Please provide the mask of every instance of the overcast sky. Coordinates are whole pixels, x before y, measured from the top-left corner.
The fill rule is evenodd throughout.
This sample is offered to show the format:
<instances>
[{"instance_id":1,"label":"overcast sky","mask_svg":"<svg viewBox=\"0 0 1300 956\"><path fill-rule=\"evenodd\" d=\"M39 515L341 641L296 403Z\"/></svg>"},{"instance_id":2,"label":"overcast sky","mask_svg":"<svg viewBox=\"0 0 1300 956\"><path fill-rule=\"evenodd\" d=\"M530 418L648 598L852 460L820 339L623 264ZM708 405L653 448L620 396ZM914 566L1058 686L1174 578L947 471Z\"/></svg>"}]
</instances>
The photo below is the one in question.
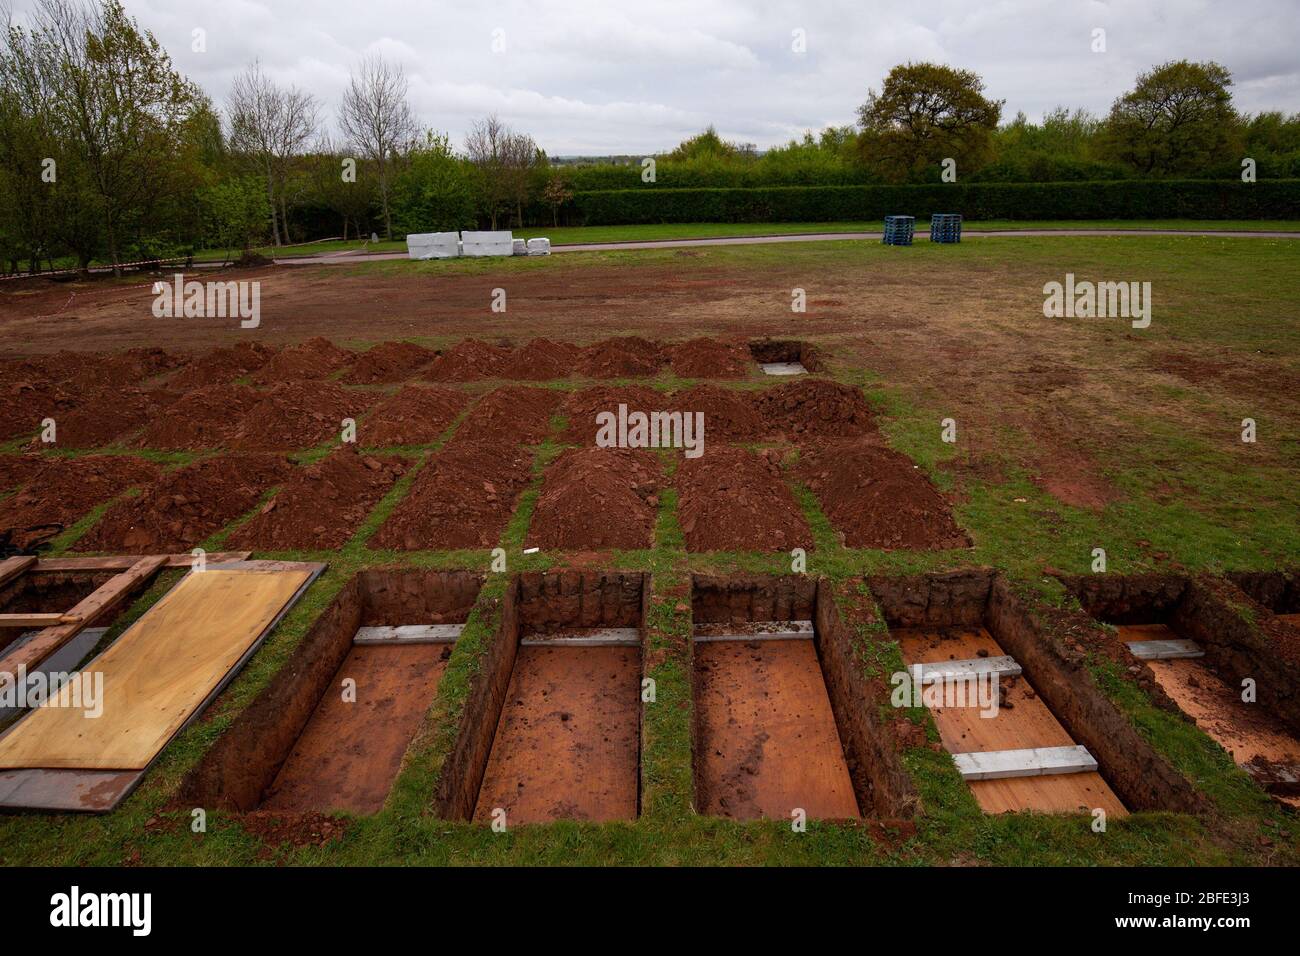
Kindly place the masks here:
<instances>
[{"instance_id":1,"label":"overcast sky","mask_svg":"<svg viewBox=\"0 0 1300 956\"><path fill-rule=\"evenodd\" d=\"M988 96L1005 100L1004 119L1023 111L1033 119L1056 105L1081 106L1102 114L1145 68L1168 59L1216 59L1233 72L1238 109L1300 111L1300 5L1294 0L897 0L747 0L459 0L124 0L127 10L166 46L178 67L222 105L233 75L255 57L277 81L309 90L323 102L331 121L350 69L362 54L378 51L402 64L410 80L411 102L423 125L450 133L459 147L471 122L491 111L531 135L552 155L652 152L670 148L712 122L725 137L765 148L826 125L853 123L856 109L895 63L927 59L974 70L984 78ZM1105 29L1106 53L1091 52L1095 28ZM206 53L191 50L194 29L206 30ZM796 29L806 38L806 53L792 50ZM20 16L35 0L9 0Z\"/></svg>"}]
</instances>

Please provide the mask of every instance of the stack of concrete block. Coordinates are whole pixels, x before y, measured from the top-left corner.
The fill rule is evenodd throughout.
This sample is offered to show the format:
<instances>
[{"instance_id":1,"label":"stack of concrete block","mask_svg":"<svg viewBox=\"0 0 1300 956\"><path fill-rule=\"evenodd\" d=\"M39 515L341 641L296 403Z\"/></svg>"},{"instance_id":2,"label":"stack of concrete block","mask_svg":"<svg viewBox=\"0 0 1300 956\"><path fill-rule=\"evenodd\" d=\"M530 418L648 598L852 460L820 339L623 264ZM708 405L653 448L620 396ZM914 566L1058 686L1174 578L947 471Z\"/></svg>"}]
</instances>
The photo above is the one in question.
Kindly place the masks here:
<instances>
[{"instance_id":1,"label":"stack of concrete block","mask_svg":"<svg viewBox=\"0 0 1300 956\"><path fill-rule=\"evenodd\" d=\"M411 234L407 236L408 255L410 259L420 260L454 258L460 255L460 243L458 233L454 232Z\"/></svg>"}]
</instances>

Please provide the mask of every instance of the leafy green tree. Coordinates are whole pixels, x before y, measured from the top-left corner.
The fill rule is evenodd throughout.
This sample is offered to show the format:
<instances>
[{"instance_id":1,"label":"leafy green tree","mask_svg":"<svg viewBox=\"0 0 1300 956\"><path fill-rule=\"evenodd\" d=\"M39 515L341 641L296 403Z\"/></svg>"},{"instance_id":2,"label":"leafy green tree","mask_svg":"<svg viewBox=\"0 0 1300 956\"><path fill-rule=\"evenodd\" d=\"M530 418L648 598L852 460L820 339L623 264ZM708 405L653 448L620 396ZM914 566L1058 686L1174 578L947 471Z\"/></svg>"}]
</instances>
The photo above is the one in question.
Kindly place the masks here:
<instances>
[{"instance_id":1,"label":"leafy green tree","mask_svg":"<svg viewBox=\"0 0 1300 956\"><path fill-rule=\"evenodd\" d=\"M468 161L454 154L448 136L427 131L422 142L411 151L407 168L399 174L394 185L393 211L399 228L405 232L452 231L474 227L479 203L474 172Z\"/></svg>"},{"instance_id":2,"label":"leafy green tree","mask_svg":"<svg viewBox=\"0 0 1300 956\"><path fill-rule=\"evenodd\" d=\"M931 63L910 63L892 68L879 93L870 90L867 102L858 111L863 134L861 144L867 160L888 180L899 181L924 178L929 169L937 169L944 159L954 158L962 171L972 171L986 160L992 135L999 121L1004 101L990 100L983 95L984 83L976 73Z\"/></svg>"},{"instance_id":3,"label":"leafy green tree","mask_svg":"<svg viewBox=\"0 0 1300 956\"><path fill-rule=\"evenodd\" d=\"M1164 63L1139 76L1134 89L1115 100L1107 124L1107 140L1116 157L1142 174L1169 175L1194 175L1229 159L1240 150L1238 117L1232 105L1231 91L1232 79L1228 70L1215 62L1197 63L1181 60Z\"/></svg>"},{"instance_id":4,"label":"leafy green tree","mask_svg":"<svg viewBox=\"0 0 1300 956\"><path fill-rule=\"evenodd\" d=\"M257 176L238 176L225 178L201 190L200 197L206 227L204 239L211 246L228 249L228 253L236 249L246 253L264 236L271 217L271 206L266 194L265 186Z\"/></svg>"}]
</instances>

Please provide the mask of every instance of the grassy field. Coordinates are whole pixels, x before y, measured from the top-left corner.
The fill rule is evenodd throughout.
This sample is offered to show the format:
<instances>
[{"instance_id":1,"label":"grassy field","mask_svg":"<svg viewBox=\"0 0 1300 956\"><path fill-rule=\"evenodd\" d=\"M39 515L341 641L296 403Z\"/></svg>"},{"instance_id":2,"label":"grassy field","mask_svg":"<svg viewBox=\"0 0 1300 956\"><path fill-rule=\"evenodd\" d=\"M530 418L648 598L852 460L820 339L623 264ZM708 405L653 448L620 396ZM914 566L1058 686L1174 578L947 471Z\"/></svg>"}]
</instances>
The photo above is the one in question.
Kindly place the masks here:
<instances>
[{"instance_id":1,"label":"grassy field","mask_svg":"<svg viewBox=\"0 0 1300 956\"><path fill-rule=\"evenodd\" d=\"M993 565L1052 603L1066 598L1042 570L1086 571L1095 545L1104 544L1112 572L1300 567L1300 392L1280 385L1300 377L1300 246L1288 240L1033 238L901 250L859 243L709 249L690 260L692 271L713 276L729 291L705 310L700 335L725 316L740 322L798 279L852 308L798 318L797 334L821 345L834 377L862 388L888 440L954 497L956 518L975 543L970 551L918 553L853 550L840 546L812 494L794 486L817 540L808 571L831 578L847 599L862 575ZM315 619L356 571L366 567L487 568L489 552L372 552L365 544L409 487L410 474L385 498L342 552L258 555L329 561L330 567L202 720L174 741L125 807L108 817L0 817L0 863L150 864L904 864L1227 865L1300 863L1300 821L1278 809L1204 732L1155 704L1127 675L1103 659L1090 662L1095 678L1152 745L1214 801L1215 817L1141 812L1094 834L1088 816L983 815L946 755L917 746L904 759L923 800L915 831L815 823L802 835L780 821L744 824L696 816L692 806L689 679L680 647L691 621L677 606L691 571L789 571L785 555L686 553L672 493L662 495L654 549L614 554L605 566L654 572L649 631L659 701L646 709L642 819L629 824L528 826L495 835L485 827L433 819L427 810L461 705L494 620L476 612L452 656L437 699L381 814L353 820L339 840L319 846L270 846L229 814L209 813L207 834L191 834L189 809L167 807L180 778L275 674ZM671 252L583 254L528 262L368 263L318 270L294 282L426 287L429 277L468 282L490 267L512 275L552 269L560 282L583 277L600 287L682 266ZM1155 321L1141 334L1116 321L1043 319L1041 285L1070 271L1082 276L1149 279L1158 295ZM564 556L521 553L543 465L559 452L560 420L536 450L535 479L503 536L511 571L564 566ZM1068 503L1041 480L1051 460L1064 457L1066 471L1097 480L1112 497L1097 508ZM901 664L896 644L860 626L862 658L892 670ZM1167 353L1218 364L1183 378L1158 367ZM1261 422L1261 442L1243 447L1238 422L1248 414ZM463 333L436 326L406 337L441 345ZM654 324L631 305L621 325L653 336ZM938 422L951 415L962 424L957 445L941 442ZM161 596L170 578L139 599L117 631ZM509 319L523 331L543 322L522 303ZM644 306L659 316L675 307L657 289ZM400 450L424 463L448 435L437 444ZM66 549L93 523L88 518L58 541ZM666 374L652 383L663 389L684 384ZM926 712L910 714L938 739ZM903 296L908 306L899 317L887 312ZM234 525L204 543L217 549ZM487 593L500 593L506 580L493 576ZM368 330L347 343L355 346L376 336Z\"/></svg>"},{"instance_id":2,"label":"grassy field","mask_svg":"<svg viewBox=\"0 0 1300 956\"><path fill-rule=\"evenodd\" d=\"M880 232L882 224L876 221L862 222L763 223L699 223L514 229L515 238L549 237L554 244L569 244L819 233ZM1254 230L1300 232L1300 220L1164 220L1160 221L1108 220L1049 221L973 220L963 224L966 230L1060 229L1148 229L1249 231ZM255 250L263 255L278 258L317 255L350 251L383 252L406 251L405 240L376 242L331 240L303 245L282 247L266 246ZM199 261L225 260L227 250L208 249L195 254ZM925 231L929 227L924 223L917 223L918 230Z\"/></svg>"}]
</instances>

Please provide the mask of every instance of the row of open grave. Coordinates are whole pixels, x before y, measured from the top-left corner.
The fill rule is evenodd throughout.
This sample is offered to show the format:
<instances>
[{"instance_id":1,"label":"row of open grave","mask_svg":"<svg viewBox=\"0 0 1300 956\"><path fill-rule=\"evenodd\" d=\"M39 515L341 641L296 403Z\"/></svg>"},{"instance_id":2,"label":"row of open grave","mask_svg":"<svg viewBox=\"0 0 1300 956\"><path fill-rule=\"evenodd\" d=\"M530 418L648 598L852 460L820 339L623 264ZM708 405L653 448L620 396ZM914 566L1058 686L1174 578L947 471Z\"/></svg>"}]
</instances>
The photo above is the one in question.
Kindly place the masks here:
<instances>
[{"instance_id":1,"label":"row of open grave","mask_svg":"<svg viewBox=\"0 0 1300 956\"><path fill-rule=\"evenodd\" d=\"M797 341L699 339L666 345L635 337L612 338L586 346L536 339L518 349L470 339L442 351L407 342L385 342L357 354L319 337L282 349L249 342L192 356L145 348L110 354L62 352L48 357L0 361L0 441L36 434L50 418L60 426L62 447L100 447L114 442L133 441L143 448L208 448L216 438L233 448L307 448L337 430L340 417L358 417L377 404L381 420L399 417L405 406L384 401L383 388L406 382L457 383L651 377L667 369L682 379L764 379L764 372L787 376L821 369L813 347ZM189 423L189 431L159 427L140 431L163 416Z\"/></svg>"},{"instance_id":2,"label":"row of open grave","mask_svg":"<svg viewBox=\"0 0 1300 956\"><path fill-rule=\"evenodd\" d=\"M1160 705L1181 712L1228 750L1236 763L1279 801L1300 803L1300 579L1282 572L1191 576L1091 576L1064 580L1084 611L1047 607L997 571L974 569L911 577L872 577L838 590L830 581L803 576L693 577L689 593L690 638L686 641L648 625L655 583L646 573L578 571L521 574L490 598L476 572L362 571L343 588L278 673L189 773L176 796L178 804L237 810L379 812L430 708L466 625L479 629L460 664L470 683L430 806L443 818L514 824L566 819L633 820L640 814L646 708L686 706L655 691L652 660L679 654L692 677L692 761L696 812L736 819L906 817L918 811L917 790L899 755L916 741L895 705L927 706L954 765L985 812L1037 811L1117 816L1139 811L1209 812L1207 798L1156 749L1102 690L1092 666L1110 660ZM869 592L883 626L867 630L867 641L897 641L906 669L894 675L865 671L853 628L877 612L836 598Z\"/></svg>"}]
</instances>

